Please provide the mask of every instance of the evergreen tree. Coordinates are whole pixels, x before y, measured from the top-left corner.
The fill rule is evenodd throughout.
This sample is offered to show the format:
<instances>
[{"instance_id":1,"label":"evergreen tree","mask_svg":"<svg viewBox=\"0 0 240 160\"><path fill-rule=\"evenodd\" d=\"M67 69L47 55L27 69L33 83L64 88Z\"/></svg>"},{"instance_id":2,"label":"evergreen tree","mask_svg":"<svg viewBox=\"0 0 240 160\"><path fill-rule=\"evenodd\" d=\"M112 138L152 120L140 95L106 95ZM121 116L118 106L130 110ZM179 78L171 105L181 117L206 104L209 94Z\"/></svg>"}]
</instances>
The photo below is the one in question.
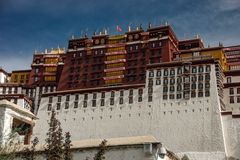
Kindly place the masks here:
<instances>
[{"instance_id":1,"label":"evergreen tree","mask_svg":"<svg viewBox=\"0 0 240 160\"><path fill-rule=\"evenodd\" d=\"M72 160L72 155L70 150L71 144L71 136L69 132L66 132L65 135L64 151L64 160Z\"/></svg>"},{"instance_id":2,"label":"evergreen tree","mask_svg":"<svg viewBox=\"0 0 240 160\"><path fill-rule=\"evenodd\" d=\"M60 122L57 120L55 111L53 109L51 116L49 124L49 129L47 133L47 137L45 141L46 141L46 146L45 151L47 160L63 160L64 155L63 148L64 147L63 142L63 138L64 140L62 133L62 129L60 125Z\"/></svg>"},{"instance_id":3,"label":"evergreen tree","mask_svg":"<svg viewBox=\"0 0 240 160\"><path fill-rule=\"evenodd\" d=\"M28 148L24 149L22 156L23 159L28 160L36 160L36 146L39 142L38 138L36 136L31 142L32 145L31 148Z\"/></svg>"},{"instance_id":4,"label":"evergreen tree","mask_svg":"<svg viewBox=\"0 0 240 160\"><path fill-rule=\"evenodd\" d=\"M95 154L94 160L101 160L105 159L105 156L104 155L106 151L107 147L106 145L107 141L107 140L104 139L99 146L100 149L99 150L97 153L98 154Z\"/></svg>"}]
</instances>

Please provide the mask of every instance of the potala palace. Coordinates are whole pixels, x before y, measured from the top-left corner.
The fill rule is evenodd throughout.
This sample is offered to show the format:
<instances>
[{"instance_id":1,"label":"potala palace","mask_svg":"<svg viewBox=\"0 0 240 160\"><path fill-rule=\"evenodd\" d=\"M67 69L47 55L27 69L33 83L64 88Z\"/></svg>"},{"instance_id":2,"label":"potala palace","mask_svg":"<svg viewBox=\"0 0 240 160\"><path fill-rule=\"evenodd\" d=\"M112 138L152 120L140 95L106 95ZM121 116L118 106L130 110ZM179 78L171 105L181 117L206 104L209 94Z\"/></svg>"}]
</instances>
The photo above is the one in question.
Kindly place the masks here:
<instances>
[{"instance_id":1,"label":"potala palace","mask_svg":"<svg viewBox=\"0 0 240 160\"><path fill-rule=\"evenodd\" d=\"M27 70L18 70L8 73L1 67L0 72L0 124L0 142L4 143L8 134L11 130L21 125L30 129L27 133L19 133L23 143L28 145L32 137L38 137L40 142L44 143L52 110L55 110L58 118L64 131L69 131L72 137L72 141L83 141L87 139L111 139L112 145L122 146L161 142L161 144L175 153L179 156L186 154L191 159L199 159L224 160L228 158L240 159L240 46L225 46L221 43L214 47L205 47L203 41L198 35L191 39L179 40L170 25L154 26L149 25L148 29L144 30L141 26L134 29L129 27L127 33L120 35L110 35L105 31L98 33L94 33L92 37L73 37L69 40L67 49L58 48L34 53L31 68ZM148 159L146 158L135 158L129 159ZM146 152L142 148L139 152Z\"/></svg>"}]
</instances>

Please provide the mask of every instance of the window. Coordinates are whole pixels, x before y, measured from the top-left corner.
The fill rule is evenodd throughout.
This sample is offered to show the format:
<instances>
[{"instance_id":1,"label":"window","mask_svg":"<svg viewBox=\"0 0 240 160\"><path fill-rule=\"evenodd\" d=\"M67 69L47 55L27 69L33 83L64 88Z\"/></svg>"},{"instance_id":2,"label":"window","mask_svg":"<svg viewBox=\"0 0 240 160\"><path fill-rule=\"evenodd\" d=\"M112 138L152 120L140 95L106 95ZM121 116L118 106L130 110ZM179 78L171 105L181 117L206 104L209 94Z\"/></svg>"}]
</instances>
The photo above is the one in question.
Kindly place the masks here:
<instances>
[{"instance_id":1,"label":"window","mask_svg":"<svg viewBox=\"0 0 240 160\"><path fill-rule=\"evenodd\" d=\"M182 90L182 86L181 85L177 85L177 91L181 91Z\"/></svg>"},{"instance_id":2,"label":"window","mask_svg":"<svg viewBox=\"0 0 240 160\"><path fill-rule=\"evenodd\" d=\"M103 99L102 98L100 104L101 102L101 106L104 106L105 104L105 100Z\"/></svg>"},{"instance_id":3,"label":"window","mask_svg":"<svg viewBox=\"0 0 240 160\"><path fill-rule=\"evenodd\" d=\"M174 94L170 94L169 97L169 99L174 99Z\"/></svg>"},{"instance_id":4,"label":"window","mask_svg":"<svg viewBox=\"0 0 240 160\"><path fill-rule=\"evenodd\" d=\"M207 90L205 92L205 97L209 97L210 96L210 92L211 91Z\"/></svg>"},{"instance_id":5,"label":"window","mask_svg":"<svg viewBox=\"0 0 240 160\"><path fill-rule=\"evenodd\" d=\"M175 91L175 87L174 86L170 86L170 92L174 92Z\"/></svg>"},{"instance_id":6,"label":"window","mask_svg":"<svg viewBox=\"0 0 240 160\"><path fill-rule=\"evenodd\" d=\"M227 83L231 83L231 77L227 77Z\"/></svg>"},{"instance_id":7,"label":"window","mask_svg":"<svg viewBox=\"0 0 240 160\"><path fill-rule=\"evenodd\" d=\"M132 104L133 102L133 97L129 97L129 104Z\"/></svg>"},{"instance_id":8,"label":"window","mask_svg":"<svg viewBox=\"0 0 240 160\"><path fill-rule=\"evenodd\" d=\"M168 96L167 95L163 95L163 100L167 100L168 98Z\"/></svg>"},{"instance_id":9,"label":"window","mask_svg":"<svg viewBox=\"0 0 240 160\"><path fill-rule=\"evenodd\" d=\"M199 83L198 85L198 89L203 89L203 83Z\"/></svg>"},{"instance_id":10,"label":"window","mask_svg":"<svg viewBox=\"0 0 240 160\"><path fill-rule=\"evenodd\" d=\"M210 74L209 73L205 75L205 79L206 81L210 81Z\"/></svg>"},{"instance_id":11,"label":"window","mask_svg":"<svg viewBox=\"0 0 240 160\"><path fill-rule=\"evenodd\" d=\"M143 93L143 89L139 89L138 92L139 95L142 95Z\"/></svg>"},{"instance_id":12,"label":"window","mask_svg":"<svg viewBox=\"0 0 240 160\"><path fill-rule=\"evenodd\" d=\"M84 94L84 100L88 100L88 94Z\"/></svg>"},{"instance_id":13,"label":"window","mask_svg":"<svg viewBox=\"0 0 240 160\"><path fill-rule=\"evenodd\" d=\"M210 72L211 71L211 67L212 66L208 65L206 67L206 72Z\"/></svg>"},{"instance_id":14,"label":"window","mask_svg":"<svg viewBox=\"0 0 240 160\"><path fill-rule=\"evenodd\" d=\"M105 92L102 92L101 94L101 98L105 98Z\"/></svg>"},{"instance_id":15,"label":"window","mask_svg":"<svg viewBox=\"0 0 240 160\"><path fill-rule=\"evenodd\" d=\"M198 52L193 52L193 56L199 56L201 54Z\"/></svg>"},{"instance_id":16,"label":"window","mask_svg":"<svg viewBox=\"0 0 240 160\"><path fill-rule=\"evenodd\" d=\"M205 89L209 89L210 87L210 83L205 83Z\"/></svg>"},{"instance_id":17,"label":"window","mask_svg":"<svg viewBox=\"0 0 240 160\"><path fill-rule=\"evenodd\" d=\"M185 91L186 90L190 90L190 84L188 83L183 85Z\"/></svg>"},{"instance_id":18,"label":"window","mask_svg":"<svg viewBox=\"0 0 240 160\"><path fill-rule=\"evenodd\" d=\"M152 102L152 95L149 95L148 98L148 102Z\"/></svg>"},{"instance_id":19,"label":"window","mask_svg":"<svg viewBox=\"0 0 240 160\"><path fill-rule=\"evenodd\" d=\"M148 87L148 93L153 93L153 88L152 87Z\"/></svg>"},{"instance_id":20,"label":"window","mask_svg":"<svg viewBox=\"0 0 240 160\"><path fill-rule=\"evenodd\" d=\"M232 96L230 96L230 103L234 103L234 97Z\"/></svg>"},{"instance_id":21,"label":"window","mask_svg":"<svg viewBox=\"0 0 240 160\"><path fill-rule=\"evenodd\" d=\"M18 87L14 87L14 93L17 93L18 91Z\"/></svg>"},{"instance_id":22,"label":"window","mask_svg":"<svg viewBox=\"0 0 240 160\"><path fill-rule=\"evenodd\" d=\"M240 96L238 96L237 99L237 103L240 103Z\"/></svg>"},{"instance_id":23,"label":"window","mask_svg":"<svg viewBox=\"0 0 240 160\"><path fill-rule=\"evenodd\" d=\"M183 96L185 99L189 99L190 97L189 98L190 94L189 96L189 91L185 91L183 92Z\"/></svg>"},{"instance_id":24,"label":"window","mask_svg":"<svg viewBox=\"0 0 240 160\"><path fill-rule=\"evenodd\" d=\"M93 99L92 102L92 107L96 107L96 99Z\"/></svg>"},{"instance_id":25,"label":"window","mask_svg":"<svg viewBox=\"0 0 240 160\"><path fill-rule=\"evenodd\" d=\"M237 88L237 94L240 94L240 88Z\"/></svg>"},{"instance_id":26,"label":"window","mask_svg":"<svg viewBox=\"0 0 240 160\"><path fill-rule=\"evenodd\" d=\"M182 98L182 94L180 93L177 94L177 99L181 99Z\"/></svg>"},{"instance_id":27,"label":"window","mask_svg":"<svg viewBox=\"0 0 240 160\"><path fill-rule=\"evenodd\" d=\"M196 83L192 83L191 86L192 91L193 90L196 89Z\"/></svg>"},{"instance_id":28,"label":"window","mask_svg":"<svg viewBox=\"0 0 240 160\"><path fill-rule=\"evenodd\" d=\"M122 89L120 92L120 96L124 96L124 91Z\"/></svg>"},{"instance_id":29,"label":"window","mask_svg":"<svg viewBox=\"0 0 240 160\"><path fill-rule=\"evenodd\" d=\"M203 92L201 91L198 92L198 97L203 97Z\"/></svg>"},{"instance_id":30,"label":"window","mask_svg":"<svg viewBox=\"0 0 240 160\"><path fill-rule=\"evenodd\" d=\"M153 84L153 80L151 79L149 79L148 86L152 86Z\"/></svg>"},{"instance_id":31,"label":"window","mask_svg":"<svg viewBox=\"0 0 240 160\"><path fill-rule=\"evenodd\" d=\"M79 95L75 95L75 101L78 101L79 99Z\"/></svg>"},{"instance_id":32,"label":"window","mask_svg":"<svg viewBox=\"0 0 240 160\"><path fill-rule=\"evenodd\" d=\"M131 90L133 89L129 90L129 96L133 96L133 90Z\"/></svg>"},{"instance_id":33,"label":"window","mask_svg":"<svg viewBox=\"0 0 240 160\"><path fill-rule=\"evenodd\" d=\"M52 103L53 101L53 97L49 97L49 103Z\"/></svg>"},{"instance_id":34,"label":"window","mask_svg":"<svg viewBox=\"0 0 240 160\"><path fill-rule=\"evenodd\" d=\"M138 102L142 102L142 96L139 96L138 98Z\"/></svg>"},{"instance_id":35,"label":"window","mask_svg":"<svg viewBox=\"0 0 240 160\"><path fill-rule=\"evenodd\" d=\"M169 84L168 83L168 79L166 78L164 78L163 83L165 85Z\"/></svg>"},{"instance_id":36,"label":"window","mask_svg":"<svg viewBox=\"0 0 240 160\"><path fill-rule=\"evenodd\" d=\"M119 104L123 104L123 97L120 97L119 102Z\"/></svg>"},{"instance_id":37,"label":"window","mask_svg":"<svg viewBox=\"0 0 240 160\"><path fill-rule=\"evenodd\" d=\"M157 75L155 76L160 77L161 75L161 70L157 70Z\"/></svg>"},{"instance_id":38,"label":"window","mask_svg":"<svg viewBox=\"0 0 240 160\"><path fill-rule=\"evenodd\" d=\"M232 95L234 94L234 88L229 88L229 94Z\"/></svg>"},{"instance_id":39,"label":"window","mask_svg":"<svg viewBox=\"0 0 240 160\"><path fill-rule=\"evenodd\" d=\"M175 79L173 78L170 79L170 83L172 86L175 82Z\"/></svg>"},{"instance_id":40,"label":"window","mask_svg":"<svg viewBox=\"0 0 240 160\"><path fill-rule=\"evenodd\" d=\"M184 82L186 83L190 83L190 77L184 77Z\"/></svg>"},{"instance_id":41,"label":"window","mask_svg":"<svg viewBox=\"0 0 240 160\"><path fill-rule=\"evenodd\" d=\"M177 77L177 83L182 83L182 78L181 77Z\"/></svg>"},{"instance_id":42,"label":"window","mask_svg":"<svg viewBox=\"0 0 240 160\"><path fill-rule=\"evenodd\" d=\"M163 88L163 93L164 93L168 92L168 88L169 87L165 86Z\"/></svg>"},{"instance_id":43,"label":"window","mask_svg":"<svg viewBox=\"0 0 240 160\"><path fill-rule=\"evenodd\" d=\"M65 102L65 109L68 109L69 107L69 102Z\"/></svg>"},{"instance_id":44,"label":"window","mask_svg":"<svg viewBox=\"0 0 240 160\"><path fill-rule=\"evenodd\" d=\"M95 93L93 93L93 99L96 99L97 98L97 94Z\"/></svg>"},{"instance_id":45,"label":"window","mask_svg":"<svg viewBox=\"0 0 240 160\"><path fill-rule=\"evenodd\" d=\"M86 108L87 108L87 101L83 101L83 107Z\"/></svg>"},{"instance_id":46,"label":"window","mask_svg":"<svg viewBox=\"0 0 240 160\"><path fill-rule=\"evenodd\" d=\"M58 96L58 102L61 102L61 96Z\"/></svg>"},{"instance_id":47,"label":"window","mask_svg":"<svg viewBox=\"0 0 240 160\"><path fill-rule=\"evenodd\" d=\"M203 71L203 66L199 66L199 70L198 68L199 73L202 73Z\"/></svg>"},{"instance_id":48,"label":"window","mask_svg":"<svg viewBox=\"0 0 240 160\"><path fill-rule=\"evenodd\" d=\"M192 82L196 82L197 81L197 77L196 76L192 76L191 78Z\"/></svg>"},{"instance_id":49,"label":"window","mask_svg":"<svg viewBox=\"0 0 240 160\"><path fill-rule=\"evenodd\" d=\"M197 92L193 91L191 93L191 98L195 98L196 97L196 93Z\"/></svg>"},{"instance_id":50,"label":"window","mask_svg":"<svg viewBox=\"0 0 240 160\"><path fill-rule=\"evenodd\" d=\"M177 72L178 76L180 74L182 74L182 68L180 67L177 68Z\"/></svg>"},{"instance_id":51,"label":"window","mask_svg":"<svg viewBox=\"0 0 240 160\"><path fill-rule=\"evenodd\" d=\"M113 91L111 91L111 97L114 97L115 96L115 92Z\"/></svg>"},{"instance_id":52,"label":"window","mask_svg":"<svg viewBox=\"0 0 240 160\"><path fill-rule=\"evenodd\" d=\"M176 70L172 69L171 68L170 73L171 76L175 75L175 71Z\"/></svg>"},{"instance_id":53,"label":"window","mask_svg":"<svg viewBox=\"0 0 240 160\"><path fill-rule=\"evenodd\" d=\"M168 76L168 70L166 69L164 69L164 76Z\"/></svg>"},{"instance_id":54,"label":"window","mask_svg":"<svg viewBox=\"0 0 240 160\"><path fill-rule=\"evenodd\" d=\"M66 101L69 101L70 99L70 95L67 95L66 97Z\"/></svg>"},{"instance_id":55,"label":"window","mask_svg":"<svg viewBox=\"0 0 240 160\"><path fill-rule=\"evenodd\" d=\"M156 79L156 85L160 85L161 84L161 80L160 79Z\"/></svg>"},{"instance_id":56,"label":"window","mask_svg":"<svg viewBox=\"0 0 240 160\"><path fill-rule=\"evenodd\" d=\"M78 102L76 100L74 103L74 108L78 108Z\"/></svg>"},{"instance_id":57,"label":"window","mask_svg":"<svg viewBox=\"0 0 240 160\"><path fill-rule=\"evenodd\" d=\"M110 105L114 105L114 98L110 98Z\"/></svg>"},{"instance_id":58,"label":"window","mask_svg":"<svg viewBox=\"0 0 240 160\"><path fill-rule=\"evenodd\" d=\"M52 109L52 104L48 104L48 106L47 111L51 111Z\"/></svg>"},{"instance_id":59,"label":"window","mask_svg":"<svg viewBox=\"0 0 240 160\"><path fill-rule=\"evenodd\" d=\"M196 73L197 71L197 69L194 65L192 68L192 73Z\"/></svg>"},{"instance_id":60,"label":"window","mask_svg":"<svg viewBox=\"0 0 240 160\"><path fill-rule=\"evenodd\" d=\"M149 77L154 77L154 71L149 71Z\"/></svg>"},{"instance_id":61,"label":"window","mask_svg":"<svg viewBox=\"0 0 240 160\"><path fill-rule=\"evenodd\" d=\"M61 106L61 103L57 103L57 105L56 110L60 110Z\"/></svg>"},{"instance_id":62,"label":"window","mask_svg":"<svg viewBox=\"0 0 240 160\"><path fill-rule=\"evenodd\" d=\"M190 66L186 65L188 66L184 66L184 73L189 73L190 71Z\"/></svg>"},{"instance_id":63,"label":"window","mask_svg":"<svg viewBox=\"0 0 240 160\"><path fill-rule=\"evenodd\" d=\"M17 100L18 101L16 97L15 99L12 100L14 100L13 103L16 104L17 104Z\"/></svg>"},{"instance_id":64,"label":"window","mask_svg":"<svg viewBox=\"0 0 240 160\"><path fill-rule=\"evenodd\" d=\"M198 77L198 81L203 81L203 75L199 75Z\"/></svg>"}]
</instances>

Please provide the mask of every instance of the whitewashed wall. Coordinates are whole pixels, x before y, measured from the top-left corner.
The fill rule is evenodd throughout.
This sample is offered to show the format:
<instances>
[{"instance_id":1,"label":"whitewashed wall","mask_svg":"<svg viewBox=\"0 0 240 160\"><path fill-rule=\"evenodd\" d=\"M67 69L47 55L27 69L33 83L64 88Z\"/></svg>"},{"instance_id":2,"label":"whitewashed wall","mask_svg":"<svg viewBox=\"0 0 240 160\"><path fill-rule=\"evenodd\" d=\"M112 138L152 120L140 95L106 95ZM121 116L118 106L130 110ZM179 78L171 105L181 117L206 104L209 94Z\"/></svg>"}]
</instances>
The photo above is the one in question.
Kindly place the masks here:
<instances>
[{"instance_id":1,"label":"whitewashed wall","mask_svg":"<svg viewBox=\"0 0 240 160\"><path fill-rule=\"evenodd\" d=\"M125 101L124 105L119 105L118 101L118 97L119 92L116 92L115 101L116 105L109 105L110 92L106 92L106 105L102 108L98 102L96 107L91 107L91 98L92 94L88 95L89 99L87 108L82 107L83 95L80 95L79 105L80 107L76 109L73 108L73 100L75 95L70 95L70 105L69 109L64 109L66 96L62 96L62 104L61 109L57 112L57 116L61 122L64 131L70 131L73 140L93 138L103 138L128 136L151 135L155 136L160 141L175 152L194 151L205 152L218 151L225 152L225 146L223 136L222 122L220 114L220 104L217 92L215 66L211 64L211 89L210 87L211 96L209 97L195 98L187 100L162 100L162 86L154 86L153 102L147 102L147 88L144 89L144 101L139 103L137 101L137 90L134 90L134 103L130 104ZM48 126L47 121L50 117L51 112L47 111L49 97L44 97L41 101L41 105L38 114L39 119L34 130L34 135L39 137L40 141L44 141ZM53 97L53 108L56 108L57 97ZM127 90L124 95L124 99L127 100L129 90ZM96 97L100 98L100 92Z\"/></svg>"}]
</instances>

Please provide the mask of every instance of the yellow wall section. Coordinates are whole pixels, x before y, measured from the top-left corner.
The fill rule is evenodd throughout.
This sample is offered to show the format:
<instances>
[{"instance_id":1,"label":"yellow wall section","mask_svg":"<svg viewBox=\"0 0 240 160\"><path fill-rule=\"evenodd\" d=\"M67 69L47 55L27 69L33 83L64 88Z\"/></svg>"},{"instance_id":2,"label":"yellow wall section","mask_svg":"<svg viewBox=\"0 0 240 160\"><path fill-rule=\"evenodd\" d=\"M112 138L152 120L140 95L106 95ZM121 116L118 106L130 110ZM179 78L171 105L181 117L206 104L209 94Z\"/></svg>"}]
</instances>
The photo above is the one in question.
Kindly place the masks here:
<instances>
[{"instance_id":1,"label":"yellow wall section","mask_svg":"<svg viewBox=\"0 0 240 160\"><path fill-rule=\"evenodd\" d=\"M199 56L211 56L216 59L218 59L224 71L227 71L228 69L228 67L226 57L222 49L216 49L214 50L210 49L212 50L196 51L195 52L199 52ZM180 57L184 59L185 58L189 58L194 56L194 52L192 51L191 53L184 53L180 54Z\"/></svg>"},{"instance_id":2,"label":"yellow wall section","mask_svg":"<svg viewBox=\"0 0 240 160\"><path fill-rule=\"evenodd\" d=\"M44 81L48 81L53 82L51 81L56 81L56 76L44 76Z\"/></svg>"},{"instance_id":3,"label":"yellow wall section","mask_svg":"<svg viewBox=\"0 0 240 160\"><path fill-rule=\"evenodd\" d=\"M9 80L13 83L25 84L28 83L30 73L28 72L20 72L14 73L14 71L11 75L11 80Z\"/></svg>"},{"instance_id":4,"label":"yellow wall section","mask_svg":"<svg viewBox=\"0 0 240 160\"><path fill-rule=\"evenodd\" d=\"M107 80L106 79L105 84L109 85L118 83L122 83L122 79L115 79L111 80Z\"/></svg>"}]
</instances>

